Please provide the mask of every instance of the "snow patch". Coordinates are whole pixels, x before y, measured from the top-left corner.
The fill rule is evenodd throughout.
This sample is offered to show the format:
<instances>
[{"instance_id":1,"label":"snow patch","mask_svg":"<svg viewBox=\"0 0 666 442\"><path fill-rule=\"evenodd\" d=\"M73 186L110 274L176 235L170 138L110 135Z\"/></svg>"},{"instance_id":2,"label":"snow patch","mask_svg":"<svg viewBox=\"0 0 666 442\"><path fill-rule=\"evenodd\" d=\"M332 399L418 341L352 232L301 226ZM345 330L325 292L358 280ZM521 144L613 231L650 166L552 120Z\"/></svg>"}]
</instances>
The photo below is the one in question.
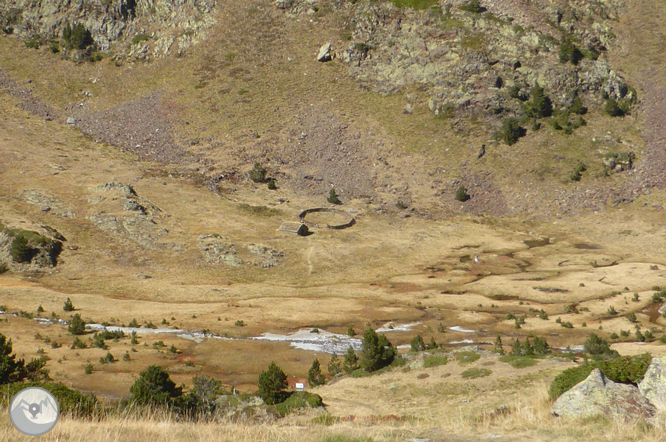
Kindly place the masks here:
<instances>
[{"instance_id":1,"label":"snow patch","mask_svg":"<svg viewBox=\"0 0 666 442\"><path fill-rule=\"evenodd\" d=\"M362 341L359 339L340 334L333 333L320 329L316 332L312 332L313 329L302 329L289 335L285 335L266 333L259 337L248 338L254 340L274 341L283 342L289 342L291 346L303 350L341 354L345 353L350 346L359 352L362 348Z\"/></svg>"},{"instance_id":2,"label":"snow patch","mask_svg":"<svg viewBox=\"0 0 666 442\"><path fill-rule=\"evenodd\" d=\"M390 322L375 330L375 331L379 333L394 332L406 332L411 331L412 328L422 323L419 322L411 323L409 324L397 325L391 322Z\"/></svg>"},{"instance_id":3,"label":"snow patch","mask_svg":"<svg viewBox=\"0 0 666 442\"><path fill-rule=\"evenodd\" d=\"M476 330L472 330L466 329L462 327L458 326L454 326L452 327L448 327L449 330L464 333L475 333L478 331Z\"/></svg>"}]
</instances>

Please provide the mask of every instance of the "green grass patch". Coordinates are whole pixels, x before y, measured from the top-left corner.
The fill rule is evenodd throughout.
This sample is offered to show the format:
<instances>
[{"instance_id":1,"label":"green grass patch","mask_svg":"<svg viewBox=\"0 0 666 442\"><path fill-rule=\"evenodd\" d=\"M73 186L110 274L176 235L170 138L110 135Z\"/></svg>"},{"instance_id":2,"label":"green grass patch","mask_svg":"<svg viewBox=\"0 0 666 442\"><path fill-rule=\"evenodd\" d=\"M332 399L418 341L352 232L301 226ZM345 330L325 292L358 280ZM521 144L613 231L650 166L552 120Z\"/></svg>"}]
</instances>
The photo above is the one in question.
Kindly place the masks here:
<instances>
[{"instance_id":1,"label":"green grass patch","mask_svg":"<svg viewBox=\"0 0 666 442\"><path fill-rule=\"evenodd\" d=\"M313 419L311 423L322 425L329 426L339 422L341 418L334 416L333 416L328 413L323 413Z\"/></svg>"},{"instance_id":2,"label":"green grass patch","mask_svg":"<svg viewBox=\"0 0 666 442\"><path fill-rule=\"evenodd\" d=\"M290 395L288 399L283 402L273 406L280 415L284 416L298 409L319 407L323 405L323 402L321 396L303 391L297 391Z\"/></svg>"},{"instance_id":3,"label":"green grass patch","mask_svg":"<svg viewBox=\"0 0 666 442\"><path fill-rule=\"evenodd\" d=\"M438 366L447 364L448 362L448 357L446 356L427 356L424 362L424 367L426 368Z\"/></svg>"},{"instance_id":4,"label":"green grass patch","mask_svg":"<svg viewBox=\"0 0 666 442\"><path fill-rule=\"evenodd\" d=\"M515 368L524 368L536 365L537 361L534 358L525 356L516 356L506 355L501 357L500 356L500 361L508 364Z\"/></svg>"},{"instance_id":5,"label":"green grass patch","mask_svg":"<svg viewBox=\"0 0 666 442\"><path fill-rule=\"evenodd\" d=\"M256 206L245 204L240 204L239 209L244 212L251 215L268 217L273 216L278 216L283 214L283 212L279 210L263 206Z\"/></svg>"},{"instance_id":6,"label":"green grass patch","mask_svg":"<svg viewBox=\"0 0 666 442\"><path fill-rule=\"evenodd\" d=\"M457 361L461 364L468 364L476 361L481 357L478 353L470 351L462 351L464 352L460 352L455 355Z\"/></svg>"},{"instance_id":7,"label":"green grass patch","mask_svg":"<svg viewBox=\"0 0 666 442\"><path fill-rule=\"evenodd\" d=\"M18 236L22 236L30 242L39 245L47 245L50 241L36 232L27 230L5 228L4 233L13 238Z\"/></svg>"},{"instance_id":8,"label":"green grass patch","mask_svg":"<svg viewBox=\"0 0 666 442\"><path fill-rule=\"evenodd\" d=\"M132 38L132 44L136 44L147 41L150 39L150 36L146 34L139 34Z\"/></svg>"},{"instance_id":9,"label":"green grass patch","mask_svg":"<svg viewBox=\"0 0 666 442\"><path fill-rule=\"evenodd\" d=\"M469 50L473 50L478 51L484 49L485 43L485 38L481 35L472 35L463 38L461 42L463 49Z\"/></svg>"},{"instance_id":10,"label":"green grass patch","mask_svg":"<svg viewBox=\"0 0 666 442\"><path fill-rule=\"evenodd\" d=\"M421 10L426 10L433 6L437 6L439 4L438 0L390 0L394 5L399 8L409 8Z\"/></svg>"},{"instance_id":11,"label":"green grass patch","mask_svg":"<svg viewBox=\"0 0 666 442\"><path fill-rule=\"evenodd\" d=\"M472 379L489 376L492 372L490 369L482 368L471 368L466 370L461 373L461 376L466 379Z\"/></svg>"}]
</instances>

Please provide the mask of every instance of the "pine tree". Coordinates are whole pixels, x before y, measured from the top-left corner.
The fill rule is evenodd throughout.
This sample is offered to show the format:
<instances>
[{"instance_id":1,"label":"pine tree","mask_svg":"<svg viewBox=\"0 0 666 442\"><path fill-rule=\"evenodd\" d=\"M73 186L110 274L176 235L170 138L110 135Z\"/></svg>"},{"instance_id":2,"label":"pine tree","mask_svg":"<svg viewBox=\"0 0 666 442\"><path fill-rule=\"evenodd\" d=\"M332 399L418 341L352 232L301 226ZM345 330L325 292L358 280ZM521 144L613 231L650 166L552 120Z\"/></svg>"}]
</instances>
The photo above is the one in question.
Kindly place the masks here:
<instances>
[{"instance_id":1,"label":"pine tree","mask_svg":"<svg viewBox=\"0 0 666 442\"><path fill-rule=\"evenodd\" d=\"M328 371L330 376L333 377L337 376L342 370L341 366L341 362L339 358L336 353L333 353L333 355L330 360L328 364Z\"/></svg>"},{"instance_id":2,"label":"pine tree","mask_svg":"<svg viewBox=\"0 0 666 442\"><path fill-rule=\"evenodd\" d=\"M0 334L0 385L2 385L13 382L19 382L26 378L27 374L24 361L23 359L16 359L16 355L12 353L13 348L11 339L7 339L4 334Z\"/></svg>"},{"instance_id":3,"label":"pine tree","mask_svg":"<svg viewBox=\"0 0 666 442\"><path fill-rule=\"evenodd\" d=\"M513 344L512 349L510 353L511 356L520 356L521 354L521 344L519 340L520 339L516 339Z\"/></svg>"},{"instance_id":4,"label":"pine tree","mask_svg":"<svg viewBox=\"0 0 666 442\"><path fill-rule=\"evenodd\" d=\"M396 350L384 335L378 335L373 329L369 328L364 333L361 363L362 368L368 372L372 372L389 365L394 359L396 354Z\"/></svg>"},{"instance_id":5,"label":"pine tree","mask_svg":"<svg viewBox=\"0 0 666 442\"><path fill-rule=\"evenodd\" d=\"M343 370L348 374L358 369L359 367L359 359L354 350L350 345L345 355L343 366Z\"/></svg>"},{"instance_id":6,"label":"pine tree","mask_svg":"<svg viewBox=\"0 0 666 442\"><path fill-rule=\"evenodd\" d=\"M73 311L74 311L74 307L72 302L69 297L68 297L64 303L63 310L68 312Z\"/></svg>"},{"instance_id":7,"label":"pine tree","mask_svg":"<svg viewBox=\"0 0 666 442\"><path fill-rule=\"evenodd\" d=\"M335 189L331 189L329 192L329 196L327 197L327 201L332 204L341 204L341 202L337 196Z\"/></svg>"},{"instance_id":8,"label":"pine tree","mask_svg":"<svg viewBox=\"0 0 666 442\"><path fill-rule=\"evenodd\" d=\"M534 350L528 338L527 337L525 341L522 345L521 350L521 355L530 356L534 355Z\"/></svg>"},{"instance_id":9,"label":"pine tree","mask_svg":"<svg viewBox=\"0 0 666 442\"><path fill-rule=\"evenodd\" d=\"M151 365L147 369L140 373L139 377L135 383L130 387L131 399L134 402L141 405L171 405L174 399L182 396L182 389L175 384L170 378L169 374L159 366Z\"/></svg>"},{"instance_id":10,"label":"pine tree","mask_svg":"<svg viewBox=\"0 0 666 442\"><path fill-rule=\"evenodd\" d=\"M424 351L426 347L423 339L421 335L417 335L412 339L411 344L411 351L413 352L417 352Z\"/></svg>"},{"instance_id":11,"label":"pine tree","mask_svg":"<svg viewBox=\"0 0 666 442\"><path fill-rule=\"evenodd\" d=\"M280 402L281 397L284 389L288 386L286 374L279 368L275 362L271 362L267 370L261 373L259 379L259 395L267 404L271 405Z\"/></svg>"},{"instance_id":12,"label":"pine tree","mask_svg":"<svg viewBox=\"0 0 666 442\"><path fill-rule=\"evenodd\" d=\"M67 330L73 335L81 335L85 334L85 326L86 324L78 313L72 317L72 320Z\"/></svg>"},{"instance_id":13,"label":"pine tree","mask_svg":"<svg viewBox=\"0 0 666 442\"><path fill-rule=\"evenodd\" d=\"M431 341L426 345L426 349L431 350L433 349L437 349L439 346L435 340L434 337L431 336Z\"/></svg>"},{"instance_id":14,"label":"pine tree","mask_svg":"<svg viewBox=\"0 0 666 442\"><path fill-rule=\"evenodd\" d=\"M308 382L310 386L317 386L325 384L325 377L321 371L320 362L316 358L308 372Z\"/></svg>"},{"instance_id":15,"label":"pine tree","mask_svg":"<svg viewBox=\"0 0 666 442\"><path fill-rule=\"evenodd\" d=\"M502 345L502 341L500 335L498 335L495 342L495 351L498 353L503 355L505 353Z\"/></svg>"}]
</instances>

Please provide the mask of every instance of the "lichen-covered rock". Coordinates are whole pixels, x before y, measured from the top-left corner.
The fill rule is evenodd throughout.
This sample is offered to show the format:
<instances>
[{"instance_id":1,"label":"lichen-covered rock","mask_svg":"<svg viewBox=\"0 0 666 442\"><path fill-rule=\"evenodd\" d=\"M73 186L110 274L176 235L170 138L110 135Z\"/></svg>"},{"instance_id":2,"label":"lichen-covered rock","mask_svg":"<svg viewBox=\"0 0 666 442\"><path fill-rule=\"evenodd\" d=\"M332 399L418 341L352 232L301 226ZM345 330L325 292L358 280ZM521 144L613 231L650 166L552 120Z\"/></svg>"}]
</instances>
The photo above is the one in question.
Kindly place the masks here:
<instances>
[{"instance_id":1,"label":"lichen-covered rock","mask_svg":"<svg viewBox=\"0 0 666 442\"><path fill-rule=\"evenodd\" d=\"M615 419L630 419L651 418L656 412L655 407L642 395L638 388L632 385L616 383L606 378L599 368L595 368L587 378L560 396L556 401L551 411L556 416L573 418L580 417L590 417L602 414Z\"/></svg>"},{"instance_id":2,"label":"lichen-covered rock","mask_svg":"<svg viewBox=\"0 0 666 442\"><path fill-rule=\"evenodd\" d=\"M643 379L638 386L640 392L660 411L666 410L666 357L653 357Z\"/></svg>"},{"instance_id":3,"label":"lichen-covered rock","mask_svg":"<svg viewBox=\"0 0 666 442\"><path fill-rule=\"evenodd\" d=\"M216 234L205 234L198 237L199 248L206 261L210 263L214 263L218 264L223 263L229 266L236 267L243 264L243 260L237 256L238 253L234 244L226 242L228 239Z\"/></svg>"}]
</instances>

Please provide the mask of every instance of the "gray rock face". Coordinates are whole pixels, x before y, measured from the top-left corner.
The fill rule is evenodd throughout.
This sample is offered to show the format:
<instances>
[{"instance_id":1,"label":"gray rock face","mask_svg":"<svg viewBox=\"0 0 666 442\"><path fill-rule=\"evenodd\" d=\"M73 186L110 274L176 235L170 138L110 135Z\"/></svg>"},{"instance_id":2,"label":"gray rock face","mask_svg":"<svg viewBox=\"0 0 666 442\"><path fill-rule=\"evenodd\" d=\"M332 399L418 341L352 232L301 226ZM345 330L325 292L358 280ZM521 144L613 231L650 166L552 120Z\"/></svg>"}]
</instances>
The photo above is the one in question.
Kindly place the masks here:
<instances>
[{"instance_id":1,"label":"gray rock face","mask_svg":"<svg viewBox=\"0 0 666 442\"><path fill-rule=\"evenodd\" d=\"M555 403L551 411L554 415L562 417L591 417L596 415L603 414L615 419L635 419L652 417L656 412L655 407L642 395L638 388L630 385L616 383L606 378L600 370L596 367L587 378L559 397Z\"/></svg>"},{"instance_id":2,"label":"gray rock face","mask_svg":"<svg viewBox=\"0 0 666 442\"><path fill-rule=\"evenodd\" d=\"M38 34L44 38L60 38L67 23L81 23L90 31L98 50L107 51L113 46L117 56L121 58L130 55L143 60L150 54L156 57L168 54L173 42L178 41L179 53L197 43L199 38L216 22L212 13L217 0L87 0L83 2L72 2L68 0L53 0L46 2L37 2L30 0L8 0L0 3L0 26L11 27L15 35L26 39ZM141 46L141 51L137 51L132 39L138 35L151 35L150 41Z\"/></svg>"},{"instance_id":3,"label":"gray rock face","mask_svg":"<svg viewBox=\"0 0 666 442\"><path fill-rule=\"evenodd\" d=\"M234 244L226 242L227 238L222 237L217 234L206 234L199 236L199 248L206 261L210 263L220 264L222 263L232 267L237 267L243 264L243 260L237 256L237 251Z\"/></svg>"},{"instance_id":4,"label":"gray rock face","mask_svg":"<svg viewBox=\"0 0 666 442\"><path fill-rule=\"evenodd\" d=\"M640 392L660 411L666 410L666 357L653 357L651 362L647 370L644 378L638 386Z\"/></svg>"},{"instance_id":5,"label":"gray rock face","mask_svg":"<svg viewBox=\"0 0 666 442\"><path fill-rule=\"evenodd\" d=\"M278 9L287 9L291 7L293 5L294 1L295 0L276 0L275 4Z\"/></svg>"},{"instance_id":6,"label":"gray rock face","mask_svg":"<svg viewBox=\"0 0 666 442\"><path fill-rule=\"evenodd\" d=\"M331 43L326 43L320 48L319 53L317 57L317 61L322 62L330 61L331 60L331 56L330 52L331 48Z\"/></svg>"}]
</instances>

